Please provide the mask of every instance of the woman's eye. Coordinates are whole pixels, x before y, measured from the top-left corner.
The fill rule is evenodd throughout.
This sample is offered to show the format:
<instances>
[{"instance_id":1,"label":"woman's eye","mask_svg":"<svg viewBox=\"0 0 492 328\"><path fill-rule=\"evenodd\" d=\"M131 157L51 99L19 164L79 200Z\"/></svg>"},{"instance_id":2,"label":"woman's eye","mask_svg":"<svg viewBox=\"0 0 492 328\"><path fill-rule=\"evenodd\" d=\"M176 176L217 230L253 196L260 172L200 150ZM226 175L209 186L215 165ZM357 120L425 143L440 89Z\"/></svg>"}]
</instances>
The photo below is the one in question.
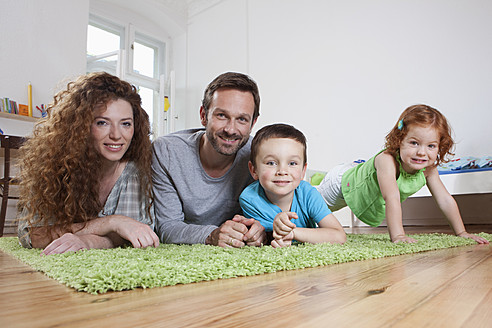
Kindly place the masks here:
<instances>
[{"instance_id":1,"label":"woman's eye","mask_svg":"<svg viewBox=\"0 0 492 328\"><path fill-rule=\"evenodd\" d=\"M105 121L97 121L96 124L98 126L103 126L107 124L107 122Z\"/></svg>"},{"instance_id":2,"label":"woman's eye","mask_svg":"<svg viewBox=\"0 0 492 328\"><path fill-rule=\"evenodd\" d=\"M127 127L131 127L132 125L132 123L130 122L123 122L123 124L122 122L123 126Z\"/></svg>"}]
</instances>

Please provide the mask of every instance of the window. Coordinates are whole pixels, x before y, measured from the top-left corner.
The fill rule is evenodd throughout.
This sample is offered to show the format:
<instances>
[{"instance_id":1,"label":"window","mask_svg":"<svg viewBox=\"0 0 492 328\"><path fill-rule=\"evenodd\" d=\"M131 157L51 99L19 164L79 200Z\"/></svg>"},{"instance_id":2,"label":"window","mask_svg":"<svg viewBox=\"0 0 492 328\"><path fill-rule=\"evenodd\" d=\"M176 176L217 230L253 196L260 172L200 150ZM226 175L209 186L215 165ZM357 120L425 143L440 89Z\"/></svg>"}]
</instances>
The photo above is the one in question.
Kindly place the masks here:
<instances>
[{"instance_id":1,"label":"window","mask_svg":"<svg viewBox=\"0 0 492 328\"><path fill-rule=\"evenodd\" d=\"M105 71L121 78L136 86L142 100L142 106L147 112L150 118L154 137L170 132L168 124L168 113L164 113L164 98L167 94L165 85L166 43L156 39L139 31L131 24L120 26L97 16L90 15L87 40L87 72Z\"/></svg>"}]
</instances>

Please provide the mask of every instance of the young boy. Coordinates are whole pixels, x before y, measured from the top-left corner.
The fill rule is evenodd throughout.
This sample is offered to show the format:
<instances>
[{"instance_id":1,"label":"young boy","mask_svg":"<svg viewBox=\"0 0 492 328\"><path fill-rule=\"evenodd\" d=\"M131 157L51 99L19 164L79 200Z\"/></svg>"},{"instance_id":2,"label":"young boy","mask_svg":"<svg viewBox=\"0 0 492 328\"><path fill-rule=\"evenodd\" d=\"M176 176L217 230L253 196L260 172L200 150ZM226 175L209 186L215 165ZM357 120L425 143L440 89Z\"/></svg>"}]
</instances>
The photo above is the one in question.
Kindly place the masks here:
<instances>
[{"instance_id":1,"label":"young boy","mask_svg":"<svg viewBox=\"0 0 492 328\"><path fill-rule=\"evenodd\" d=\"M289 125L283 124L273 124L262 128L256 134L252 142L249 166L250 173L256 181L244 189L240 197L240 204L246 217L258 220L265 228L266 232L272 232L273 239L271 243L272 247L283 247L291 245L293 239L300 242L319 243L325 242L344 243L346 238L343 228L328 208L320 193L307 182L303 180L307 166L306 145L306 138L300 131Z\"/></svg>"}]
</instances>

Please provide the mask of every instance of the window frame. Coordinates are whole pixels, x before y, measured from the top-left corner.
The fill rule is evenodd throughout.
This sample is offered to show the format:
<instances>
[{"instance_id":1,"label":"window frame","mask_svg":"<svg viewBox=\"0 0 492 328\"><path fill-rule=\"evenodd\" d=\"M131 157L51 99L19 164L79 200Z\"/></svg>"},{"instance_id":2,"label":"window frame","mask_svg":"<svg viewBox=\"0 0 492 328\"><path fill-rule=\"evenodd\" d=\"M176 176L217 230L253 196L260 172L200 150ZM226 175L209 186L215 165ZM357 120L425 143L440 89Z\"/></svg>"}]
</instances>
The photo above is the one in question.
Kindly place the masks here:
<instances>
[{"instance_id":1,"label":"window frame","mask_svg":"<svg viewBox=\"0 0 492 328\"><path fill-rule=\"evenodd\" d=\"M95 27L120 36L120 49L110 53L92 57L97 60L109 56L117 55L116 73L110 65L105 66L104 63L96 67L100 67L104 70L109 72L134 85L138 88L142 87L150 89L154 91L153 104L152 126L153 138L171 132L170 121L170 113L164 113L164 97L168 95L171 88L169 82L167 65L169 58L169 46L170 40L167 36L159 39L130 23L125 24L121 23L120 24L101 16L90 13L88 24ZM133 46L135 42L156 49L157 56L154 56L154 78L135 72L133 68L134 51ZM91 57L87 56L88 61L87 68L89 72Z\"/></svg>"}]
</instances>

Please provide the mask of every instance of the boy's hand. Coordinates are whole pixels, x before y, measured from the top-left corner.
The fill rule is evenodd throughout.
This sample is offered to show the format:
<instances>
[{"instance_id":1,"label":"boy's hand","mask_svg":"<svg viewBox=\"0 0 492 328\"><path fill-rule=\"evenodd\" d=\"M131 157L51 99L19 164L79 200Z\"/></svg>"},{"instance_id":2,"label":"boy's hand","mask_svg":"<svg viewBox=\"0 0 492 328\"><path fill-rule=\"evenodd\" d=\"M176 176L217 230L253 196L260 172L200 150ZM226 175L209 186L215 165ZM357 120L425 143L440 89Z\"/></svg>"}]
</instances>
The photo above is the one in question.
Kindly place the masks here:
<instances>
[{"instance_id":1,"label":"boy's hand","mask_svg":"<svg viewBox=\"0 0 492 328\"><path fill-rule=\"evenodd\" d=\"M272 240L271 245L271 246L275 248L286 247L291 246L293 238L293 232L292 232L288 234L288 235L281 239L276 239Z\"/></svg>"},{"instance_id":2,"label":"boy's hand","mask_svg":"<svg viewBox=\"0 0 492 328\"><path fill-rule=\"evenodd\" d=\"M472 234L470 234L465 231L457 235L458 236L460 237L473 239L475 241L480 244L489 244L489 241L479 236Z\"/></svg>"},{"instance_id":3,"label":"boy's hand","mask_svg":"<svg viewBox=\"0 0 492 328\"><path fill-rule=\"evenodd\" d=\"M273 235L274 239L282 239L291 233L292 233L292 240L293 236L292 230L296 228L296 225L289 220L299 218L295 212L281 212L276 215L274 219L273 226Z\"/></svg>"},{"instance_id":4,"label":"boy's hand","mask_svg":"<svg viewBox=\"0 0 492 328\"><path fill-rule=\"evenodd\" d=\"M405 235L398 235L390 239L395 243L400 243L398 242L407 243L416 243L419 241Z\"/></svg>"}]
</instances>

